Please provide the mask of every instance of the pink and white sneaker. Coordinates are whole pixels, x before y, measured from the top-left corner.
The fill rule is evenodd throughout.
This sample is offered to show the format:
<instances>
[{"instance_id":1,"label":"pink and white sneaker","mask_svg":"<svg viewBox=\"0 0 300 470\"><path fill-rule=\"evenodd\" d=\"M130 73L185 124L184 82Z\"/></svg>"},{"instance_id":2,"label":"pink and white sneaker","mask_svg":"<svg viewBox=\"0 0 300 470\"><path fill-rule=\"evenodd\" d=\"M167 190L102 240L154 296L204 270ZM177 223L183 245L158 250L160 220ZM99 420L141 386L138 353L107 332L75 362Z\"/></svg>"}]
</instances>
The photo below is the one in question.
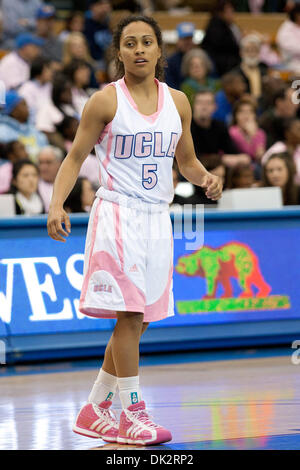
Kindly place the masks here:
<instances>
[{"instance_id":1,"label":"pink and white sneaker","mask_svg":"<svg viewBox=\"0 0 300 470\"><path fill-rule=\"evenodd\" d=\"M117 439L117 443L122 444L151 445L166 442L172 439L171 433L166 429L161 426L154 423L146 410L145 404L144 400L130 406L126 409L122 411L120 418L119 433Z\"/></svg>"},{"instance_id":2,"label":"pink and white sneaker","mask_svg":"<svg viewBox=\"0 0 300 470\"><path fill-rule=\"evenodd\" d=\"M92 438L100 438L105 441L110 442L117 442L119 426L118 422L113 412L109 408L113 402L109 401L103 401L98 405L91 403L84 405L78 413L73 429L74 432Z\"/></svg>"}]
</instances>

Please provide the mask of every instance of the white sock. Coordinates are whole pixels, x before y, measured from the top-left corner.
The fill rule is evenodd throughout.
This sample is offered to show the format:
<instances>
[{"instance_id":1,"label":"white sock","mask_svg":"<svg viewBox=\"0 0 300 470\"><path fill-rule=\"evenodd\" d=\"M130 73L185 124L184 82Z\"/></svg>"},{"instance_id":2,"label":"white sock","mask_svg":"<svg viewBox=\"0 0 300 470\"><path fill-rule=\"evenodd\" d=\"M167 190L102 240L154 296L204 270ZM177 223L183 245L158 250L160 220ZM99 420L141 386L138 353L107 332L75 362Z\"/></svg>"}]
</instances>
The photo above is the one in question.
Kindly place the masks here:
<instances>
[{"instance_id":1,"label":"white sock","mask_svg":"<svg viewBox=\"0 0 300 470\"><path fill-rule=\"evenodd\" d=\"M88 398L88 402L99 404L104 401L112 401L114 395L117 387L117 377L110 374L106 372L101 368L90 394Z\"/></svg>"},{"instance_id":2,"label":"white sock","mask_svg":"<svg viewBox=\"0 0 300 470\"><path fill-rule=\"evenodd\" d=\"M141 401L141 394L139 386L139 375L134 377L124 377L118 379L119 394L123 409L125 409L132 405L137 403Z\"/></svg>"}]
</instances>

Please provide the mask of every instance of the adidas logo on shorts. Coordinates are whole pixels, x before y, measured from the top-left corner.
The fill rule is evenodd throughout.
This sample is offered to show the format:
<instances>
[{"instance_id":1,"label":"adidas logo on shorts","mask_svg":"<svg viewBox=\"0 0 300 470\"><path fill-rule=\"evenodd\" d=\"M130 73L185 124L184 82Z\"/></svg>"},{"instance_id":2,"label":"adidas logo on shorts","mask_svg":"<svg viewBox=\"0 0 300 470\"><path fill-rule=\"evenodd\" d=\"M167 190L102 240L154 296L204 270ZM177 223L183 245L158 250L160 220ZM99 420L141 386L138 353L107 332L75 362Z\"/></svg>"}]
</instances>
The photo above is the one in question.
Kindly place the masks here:
<instances>
[{"instance_id":1,"label":"adidas logo on shorts","mask_svg":"<svg viewBox=\"0 0 300 470\"><path fill-rule=\"evenodd\" d=\"M132 266L131 267L129 271L132 272L138 272L138 270L136 264L135 264Z\"/></svg>"}]
</instances>

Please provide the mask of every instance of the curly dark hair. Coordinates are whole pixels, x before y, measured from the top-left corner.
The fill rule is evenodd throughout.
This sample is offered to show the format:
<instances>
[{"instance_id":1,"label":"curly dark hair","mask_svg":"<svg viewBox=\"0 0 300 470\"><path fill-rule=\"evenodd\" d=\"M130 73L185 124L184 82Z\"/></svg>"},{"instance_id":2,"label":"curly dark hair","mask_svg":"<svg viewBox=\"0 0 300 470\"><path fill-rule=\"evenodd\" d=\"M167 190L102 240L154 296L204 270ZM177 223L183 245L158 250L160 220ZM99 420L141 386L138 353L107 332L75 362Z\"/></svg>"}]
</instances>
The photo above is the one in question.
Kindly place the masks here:
<instances>
[{"instance_id":1,"label":"curly dark hair","mask_svg":"<svg viewBox=\"0 0 300 470\"><path fill-rule=\"evenodd\" d=\"M123 63L118 59L118 53L120 49L120 41L123 30L125 27L134 22L143 22L151 26L155 34L157 41L158 45L162 52L162 54L157 63L155 72L155 76L158 80L162 81L164 80L164 76L165 56L163 50L163 43L162 34L157 22L151 17L143 15L130 15L120 20L113 34L113 38L111 54L115 61L116 71L116 80L124 76L125 71Z\"/></svg>"}]
</instances>

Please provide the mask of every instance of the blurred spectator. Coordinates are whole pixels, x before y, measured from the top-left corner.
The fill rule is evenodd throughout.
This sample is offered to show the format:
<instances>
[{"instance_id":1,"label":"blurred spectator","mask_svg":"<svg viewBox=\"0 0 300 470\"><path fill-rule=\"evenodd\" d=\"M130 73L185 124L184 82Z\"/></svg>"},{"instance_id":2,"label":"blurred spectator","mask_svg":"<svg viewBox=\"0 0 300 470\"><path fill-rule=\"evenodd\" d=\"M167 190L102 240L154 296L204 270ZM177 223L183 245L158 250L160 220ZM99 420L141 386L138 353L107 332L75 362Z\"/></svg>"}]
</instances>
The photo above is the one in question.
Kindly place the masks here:
<instances>
[{"instance_id":1,"label":"blurred spectator","mask_svg":"<svg viewBox=\"0 0 300 470\"><path fill-rule=\"evenodd\" d=\"M13 165L13 173L11 191L9 191L15 195L16 214L31 215L35 215L44 213L43 201L38 193L38 181L39 175L37 166L31 160L20 160Z\"/></svg>"},{"instance_id":2,"label":"blurred spectator","mask_svg":"<svg viewBox=\"0 0 300 470\"><path fill-rule=\"evenodd\" d=\"M18 161L24 159L28 160L29 156L23 143L18 141L12 141L5 144L1 144L0 172L0 194L5 193L9 190L11 184L13 164Z\"/></svg>"},{"instance_id":3,"label":"blurred spectator","mask_svg":"<svg viewBox=\"0 0 300 470\"><path fill-rule=\"evenodd\" d=\"M182 65L182 76L185 77L180 89L185 93L188 98L191 105L192 105L195 93L203 89L209 89L215 93L220 87L219 82L215 79L209 76L213 70L213 66L206 52L199 48L195 48L186 53L183 58Z\"/></svg>"},{"instance_id":4,"label":"blurred spectator","mask_svg":"<svg viewBox=\"0 0 300 470\"><path fill-rule=\"evenodd\" d=\"M222 160L222 154L210 154L208 155L203 155L201 160L206 169L211 173L220 177L225 188L227 185L227 179L228 169L224 164ZM217 205L217 201L213 201L206 197L204 189L198 186L195 186L195 192L193 197L194 203L209 205Z\"/></svg>"},{"instance_id":5,"label":"blurred spectator","mask_svg":"<svg viewBox=\"0 0 300 470\"><path fill-rule=\"evenodd\" d=\"M67 65L64 69L64 74L68 77L72 84L72 100L74 107L77 112L80 117L84 107L90 95L87 93L87 89L90 82L90 77L91 73L89 68L88 63L81 59L75 59Z\"/></svg>"},{"instance_id":6,"label":"blurred spectator","mask_svg":"<svg viewBox=\"0 0 300 470\"><path fill-rule=\"evenodd\" d=\"M55 32L56 10L54 6L50 4L43 4L38 9L36 13L36 33L38 37L42 38L45 42L43 48L43 56L51 60L56 69L60 69L60 63L62 60L62 44Z\"/></svg>"},{"instance_id":7,"label":"blurred spectator","mask_svg":"<svg viewBox=\"0 0 300 470\"><path fill-rule=\"evenodd\" d=\"M282 192L283 205L300 205L300 188L295 182L295 166L293 161L287 153L278 153L273 155L264 163L263 169L262 186L267 187L281 187Z\"/></svg>"},{"instance_id":8,"label":"blurred spectator","mask_svg":"<svg viewBox=\"0 0 300 470\"><path fill-rule=\"evenodd\" d=\"M3 18L3 42L4 40L3 48L10 50L14 48L16 36L22 33L30 32L33 33L36 27L36 20L35 15L38 8L41 4L41 0L2 0L1 7Z\"/></svg>"},{"instance_id":9,"label":"blurred spectator","mask_svg":"<svg viewBox=\"0 0 300 470\"><path fill-rule=\"evenodd\" d=\"M90 54L89 47L87 41L85 37L82 33L78 32L71 32L65 41L63 47L63 65L65 66L75 59L84 60L89 65L91 76L89 87L92 88L98 88L99 84L95 76L95 62L92 58Z\"/></svg>"},{"instance_id":10,"label":"blurred spectator","mask_svg":"<svg viewBox=\"0 0 300 470\"><path fill-rule=\"evenodd\" d=\"M44 44L43 40L35 37L29 33L23 33L18 35L15 42L16 49L3 57L0 62L0 80L5 83L6 90L18 87L30 78L30 68L32 61L41 53L41 48Z\"/></svg>"},{"instance_id":11,"label":"blurred spectator","mask_svg":"<svg viewBox=\"0 0 300 470\"><path fill-rule=\"evenodd\" d=\"M82 165L80 169L79 176L88 178L94 187L98 188L100 183L99 178L99 164L98 160L93 149L92 153L87 156ZM66 116L62 122L58 127L59 132L61 133L64 139L65 151L69 152L76 135L77 130L79 125L79 121L75 118Z\"/></svg>"},{"instance_id":12,"label":"blurred spectator","mask_svg":"<svg viewBox=\"0 0 300 470\"><path fill-rule=\"evenodd\" d=\"M251 157L254 162L260 162L261 159L266 150L266 135L264 131L258 127L256 113L256 109L252 101L246 99L242 99L235 104L233 112L233 125L229 128L229 133L238 150L242 153L245 153Z\"/></svg>"},{"instance_id":13,"label":"blurred spectator","mask_svg":"<svg viewBox=\"0 0 300 470\"><path fill-rule=\"evenodd\" d=\"M283 60L283 62L286 67L287 68L295 73L300 73L300 50L299 46L300 42L300 4L298 3L289 13L289 19L284 22L279 28L277 34L276 41Z\"/></svg>"},{"instance_id":14,"label":"blurred spectator","mask_svg":"<svg viewBox=\"0 0 300 470\"><path fill-rule=\"evenodd\" d=\"M71 116L78 119L80 118L74 106L72 99L72 85L71 83L64 74L57 74L53 81L52 96L50 101L40 108L37 114L36 124L38 129L46 134L50 143L63 149L64 147L64 143L62 137L57 130L56 126L62 122L65 116Z\"/></svg>"},{"instance_id":15,"label":"blurred spectator","mask_svg":"<svg viewBox=\"0 0 300 470\"><path fill-rule=\"evenodd\" d=\"M222 89L216 93L215 97L216 103L216 109L213 117L218 120L222 121L228 125L230 125L232 120L232 116L233 108L234 104L245 94L246 90L246 84L244 79L239 73L235 72L229 72L222 77Z\"/></svg>"},{"instance_id":16,"label":"blurred spectator","mask_svg":"<svg viewBox=\"0 0 300 470\"><path fill-rule=\"evenodd\" d=\"M59 34L59 38L63 43L69 35L73 32L78 32L82 33L84 28L84 16L83 12L79 11L73 11L67 19L65 25L65 29Z\"/></svg>"},{"instance_id":17,"label":"blurred spectator","mask_svg":"<svg viewBox=\"0 0 300 470\"><path fill-rule=\"evenodd\" d=\"M259 37L255 34L249 34L242 39L240 44L241 48L241 61L240 65L233 70L241 74L246 82L246 91L258 99L262 96L262 83L263 77L267 74L268 70L268 66L260 61L260 57L261 41Z\"/></svg>"},{"instance_id":18,"label":"blurred spectator","mask_svg":"<svg viewBox=\"0 0 300 470\"><path fill-rule=\"evenodd\" d=\"M112 35L110 29L110 21L111 5L110 0L89 0L89 8L85 16L84 34L88 42L91 54L93 58L97 63L97 67L103 71L105 68L105 54L112 41Z\"/></svg>"},{"instance_id":19,"label":"blurred spectator","mask_svg":"<svg viewBox=\"0 0 300 470\"><path fill-rule=\"evenodd\" d=\"M87 178L82 177L78 177L78 178L72 190L66 200L64 204L64 208L66 212L71 213L90 212L93 203L95 198L95 192L90 182Z\"/></svg>"},{"instance_id":20,"label":"blurred spectator","mask_svg":"<svg viewBox=\"0 0 300 470\"><path fill-rule=\"evenodd\" d=\"M48 144L48 141L46 137L43 133L38 131L29 119L29 110L25 100L15 91L11 90L6 93L6 104L0 115L0 142L6 143L15 140L23 142L30 157L35 162L37 154L41 148Z\"/></svg>"},{"instance_id":21,"label":"blurred spectator","mask_svg":"<svg viewBox=\"0 0 300 470\"><path fill-rule=\"evenodd\" d=\"M40 176L38 184L38 189L42 199L46 212L48 212L51 200L53 189L54 181L60 166L64 158L64 154L62 150L56 147L52 146L47 146L41 150L38 156L38 163L40 172Z\"/></svg>"},{"instance_id":22,"label":"blurred spectator","mask_svg":"<svg viewBox=\"0 0 300 470\"><path fill-rule=\"evenodd\" d=\"M283 141L279 141L269 148L262 158L262 164L265 164L266 162L273 154L277 153L288 152L294 161L296 169L296 180L300 185L300 119L292 118L285 120L283 125L284 133Z\"/></svg>"},{"instance_id":23,"label":"blurred spectator","mask_svg":"<svg viewBox=\"0 0 300 470\"><path fill-rule=\"evenodd\" d=\"M228 171L227 189L238 189L251 188L255 186L254 172L251 164L239 164L233 168L230 168L229 173Z\"/></svg>"},{"instance_id":24,"label":"blurred spectator","mask_svg":"<svg viewBox=\"0 0 300 470\"><path fill-rule=\"evenodd\" d=\"M295 92L295 90L289 87L285 86L285 87L276 92L273 97L273 106L265 111L259 119L259 126L266 132L267 138L267 148L274 144L276 142L284 138L283 133L283 125L286 118L291 118L296 117L299 110L299 104L295 103L293 99L293 95Z\"/></svg>"},{"instance_id":25,"label":"blurred spectator","mask_svg":"<svg viewBox=\"0 0 300 470\"><path fill-rule=\"evenodd\" d=\"M24 98L29 108L32 120L34 123L39 108L45 105L51 98L52 88L52 84L51 82L53 74L50 64L50 60L43 57L38 57L31 63L30 80L26 81L18 90L19 95Z\"/></svg>"},{"instance_id":26,"label":"blurred spectator","mask_svg":"<svg viewBox=\"0 0 300 470\"><path fill-rule=\"evenodd\" d=\"M217 2L216 7L206 29L204 38L200 46L207 52L214 63L217 74L221 76L231 70L240 63L239 42L241 38L241 33L234 21L234 7L232 2L228 0L222 0Z\"/></svg>"},{"instance_id":27,"label":"blurred spectator","mask_svg":"<svg viewBox=\"0 0 300 470\"><path fill-rule=\"evenodd\" d=\"M173 88L179 89L184 79L182 72L182 61L185 54L193 48L195 47L194 39L195 28L194 24L189 22L182 22L184 23L179 23L176 27L178 38L176 46L176 51L167 58L167 66L165 70L165 80L168 85Z\"/></svg>"},{"instance_id":28,"label":"blurred spectator","mask_svg":"<svg viewBox=\"0 0 300 470\"><path fill-rule=\"evenodd\" d=\"M224 163L229 166L234 166L240 162L249 163L251 158L248 155L240 154L232 140L224 123L216 120L213 116L216 106L213 92L209 91L198 92L195 97L193 105L193 116L191 126L191 131L197 158L202 161L202 156L212 154L221 154L223 162Z\"/></svg>"}]
</instances>

